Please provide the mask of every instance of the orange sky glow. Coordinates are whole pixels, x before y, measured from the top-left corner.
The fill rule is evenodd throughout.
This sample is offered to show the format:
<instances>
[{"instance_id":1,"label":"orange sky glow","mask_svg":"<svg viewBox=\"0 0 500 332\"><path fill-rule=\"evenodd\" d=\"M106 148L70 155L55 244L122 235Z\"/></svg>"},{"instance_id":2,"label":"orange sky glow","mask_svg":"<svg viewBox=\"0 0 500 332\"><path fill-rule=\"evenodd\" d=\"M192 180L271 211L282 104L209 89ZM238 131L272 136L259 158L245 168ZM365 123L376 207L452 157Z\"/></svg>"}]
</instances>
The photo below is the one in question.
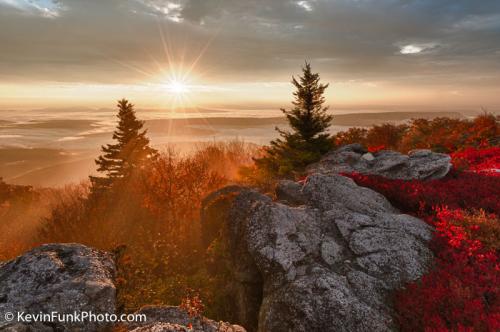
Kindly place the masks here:
<instances>
[{"instance_id":1,"label":"orange sky glow","mask_svg":"<svg viewBox=\"0 0 500 332\"><path fill-rule=\"evenodd\" d=\"M446 1L438 7L433 1L366 1L356 4L348 0L271 1L264 7L256 0L207 2L203 4L189 0L156 0L90 1L84 5L76 0L0 0L0 42L4 46L0 55L0 109L58 107L71 106L108 107L124 96L143 108L177 109L204 107L270 107L287 106L292 97L291 75L297 75L306 59L330 86L326 94L328 103L335 107L354 107L363 105L438 108L496 109L500 107L498 96L500 92L500 9L498 2L484 1L483 6L472 7L465 1Z\"/></svg>"}]
</instances>

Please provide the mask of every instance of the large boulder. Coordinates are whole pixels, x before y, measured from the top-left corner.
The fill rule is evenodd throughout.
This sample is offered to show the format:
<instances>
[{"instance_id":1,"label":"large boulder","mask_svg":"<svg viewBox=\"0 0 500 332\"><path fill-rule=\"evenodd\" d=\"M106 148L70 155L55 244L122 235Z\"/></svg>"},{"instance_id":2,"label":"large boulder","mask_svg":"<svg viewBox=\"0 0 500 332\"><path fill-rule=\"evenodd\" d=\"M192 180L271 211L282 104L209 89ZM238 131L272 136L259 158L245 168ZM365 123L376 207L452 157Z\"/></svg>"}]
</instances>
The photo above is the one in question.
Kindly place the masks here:
<instances>
[{"instance_id":1,"label":"large boulder","mask_svg":"<svg viewBox=\"0 0 500 332\"><path fill-rule=\"evenodd\" d=\"M424 180L431 179L438 179L443 177L448 173L451 168L451 160L450 156L440 153L435 153L429 150L424 149L411 151L406 155L394 151L384 150L373 153L368 152L359 144L350 144L342 147L334 151L327 153L319 162L309 166L307 170L309 174L317 173L330 174L358 172L359 173L383 176L387 178L407 180L416 179Z\"/></svg>"},{"instance_id":2,"label":"large boulder","mask_svg":"<svg viewBox=\"0 0 500 332\"><path fill-rule=\"evenodd\" d=\"M57 313L61 318L63 314L81 314L85 312L93 314L99 320L101 315L117 315L109 320L120 319L120 313L116 313L116 290L113 281L115 270L113 255L78 244L49 244L38 247L11 261L0 263L0 330L10 332L39 332L72 331L82 332L99 331L111 331L113 323L95 322L84 320L79 322L61 321L25 321L28 314L36 315ZM158 332L177 331L202 332L246 332L244 328L224 322L218 322L202 317L192 317L186 312L178 307L162 306L147 306L135 313L146 317L146 321L129 323L124 326L127 330L139 332L144 331ZM17 320L18 312L23 312L23 319ZM10 314L15 314L12 320Z\"/></svg>"},{"instance_id":3,"label":"large boulder","mask_svg":"<svg viewBox=\"0 0 500 332\"><path fill-rule=\"evenodd\" d=\"M218 322L199 316L192 317L185 311L179 307L171 306L146 306L135 313L138 314L144 314L148 320L144 322L129 323L128 327L129 331L138 332L174 332L178 331L193 332L247 332L242 326L234 325L224 322Z\"/></svg>"},{"instance_id":4,"label":"large boulder","mask_svg":"<svg viewBox=\"0 0 500 332\"><path fill-rule=\"evenodd\" d=\"M433 257L427 245L432 236L432 228L417 218L399 213L383 196L369 189L357 186L351 179L339 175L312 174L297 191L298 184L283 183L276 202L253 190L237 187L227 188L205 200L202 209L202 221L214 225L219 224L221 231L216 241L223 241L227 252L227 265L231 275L226 287L233 289L233 296L229 300L234 308L236 320L250 331L271 332L300 331L397 331L390 299L391 292L409 282L420 278L426 271Z\"/></svg>"},{"instance_id":5,"label":"large boulder","mask_svg":"<svg viewBox=\"0 0 500 332\"><path fill-rule=\"evenodd\" d=\"M78 323L64 322L27 323L18 320L16 315L12 321L6 321L6 313L47 314L54 312L61 314L87 311L96 314L114 314L116 310L115 305L116 290L113 281L115 267L112 255L78 244L51 244L38 247L11 261L0 263L0 330L16 331L96 331L104 328L104 324L85 322Z\"/></svg>"}]
</instances>

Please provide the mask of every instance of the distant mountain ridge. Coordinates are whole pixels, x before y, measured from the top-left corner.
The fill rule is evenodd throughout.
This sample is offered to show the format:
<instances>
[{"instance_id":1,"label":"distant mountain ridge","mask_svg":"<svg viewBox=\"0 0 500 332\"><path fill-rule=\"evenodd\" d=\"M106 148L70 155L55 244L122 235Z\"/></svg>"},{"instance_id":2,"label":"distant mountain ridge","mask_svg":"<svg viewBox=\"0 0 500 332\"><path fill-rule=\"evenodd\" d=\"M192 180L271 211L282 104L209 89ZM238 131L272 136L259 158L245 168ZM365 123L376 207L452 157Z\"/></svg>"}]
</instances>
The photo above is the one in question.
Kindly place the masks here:
<instances>
[{"instance_id":1,"label":"distant mountain ridge","mask_svg":"<svg viewBox=\"0 0 500 332\"><path fill-rule=\"evenodd\" d=\"M97 155L97 148L111 139L113 123L82 119L53 119L49 118L18 123L0 120L0 168L0 176L13 183L46 186L59 185L84 179L95 170L94 160ZM146 127L155 147L159 148L168 144L174 144L184 151L188 151L187 144L195 145L205 141L233 139L237 137L246 141L255 143L249 135L260 138L263 145L265 140L274 138L276 134L274 127L278 126L284 130L288 127L285 117L230 117L214 116L216 117L160 119L146 120ZM383 112L381 113L360 113L334 114L332 133L355 126L366 127L383 123L401 123L414 118L425 118L429 119L440 117L465 118L460 112ZM26 141L27 148L14 145ZM46 141L35 141L40 138ZM64 138L75 139L65 141Z\"/></svg>"},{"instance_id":2,"label":"distant mountain ridge","mask_svg":"<svg viewBox=\"0 0 500 332\"><path fill-rule=\"evenodd\" d=\"M461 119L465 118L462 113L456 112L382 112L380 113L354 113L334 115L333 124L343 126L367 126L376 125L388 122L394 123L395 122L401 122L417 118L431 119L439 117L445 117Z\"/></svg>"},{"instance_id":3,"label":"distant mountain ridge","mask_svg":"<svg viewBox=\"0 0 500 332\"><path fill-rule=\"evenodd\" d=\"M338 126L370 126L390 122L390 123L407 121L416 118L432 119L439 117L445 117L463 119L464 117L461 113L457 112L383 112L379 113L359 113L333 114L334 118L332 124ZM194 125L246 127L272 125L287 124L286 117L204 117L202 118L184 118L164 119L150 120L146 121L146 126L154 128L167 122L171 122L180 125Z\"/></svg>"}]
</instances>

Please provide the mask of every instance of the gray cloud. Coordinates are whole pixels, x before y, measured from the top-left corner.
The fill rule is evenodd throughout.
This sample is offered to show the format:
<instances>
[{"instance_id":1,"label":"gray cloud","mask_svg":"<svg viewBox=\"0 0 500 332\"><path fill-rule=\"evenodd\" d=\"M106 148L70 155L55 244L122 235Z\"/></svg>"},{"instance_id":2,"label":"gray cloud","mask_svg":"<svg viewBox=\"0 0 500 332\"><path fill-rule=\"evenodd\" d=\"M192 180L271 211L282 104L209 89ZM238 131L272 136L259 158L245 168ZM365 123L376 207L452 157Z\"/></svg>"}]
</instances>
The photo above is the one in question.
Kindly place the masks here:
<instances>
[{"instance_id":1,"label":"gray cloud","mask_svg":"<svg viewBox=\"0 0 500 332\"><path fill-rule=\"evenodd\" d=\"M0 0L0 80L44 80L86 82L129 82L143 79L158 70L153 60L164 64L166 58L160 32L162 30L172 58L178 59L184 56L188 61L195 59L210 41L198 67L209 72L211 77L236 81L282 79L295 71L304 59L309 59L329 78L340 81L359 80L379 80L409 84L424 85L429 82L446 85L465 84L497 86L500 72L500 2L496 0L483 0L479 2L464 0L308 0L302 1L280 0L63 0L54 3L47 0L33 0L35 7L25 5L26 1L14 0ZM43 10L49 3L54 15L45 15Z\"/></svg>"}]
</instances>

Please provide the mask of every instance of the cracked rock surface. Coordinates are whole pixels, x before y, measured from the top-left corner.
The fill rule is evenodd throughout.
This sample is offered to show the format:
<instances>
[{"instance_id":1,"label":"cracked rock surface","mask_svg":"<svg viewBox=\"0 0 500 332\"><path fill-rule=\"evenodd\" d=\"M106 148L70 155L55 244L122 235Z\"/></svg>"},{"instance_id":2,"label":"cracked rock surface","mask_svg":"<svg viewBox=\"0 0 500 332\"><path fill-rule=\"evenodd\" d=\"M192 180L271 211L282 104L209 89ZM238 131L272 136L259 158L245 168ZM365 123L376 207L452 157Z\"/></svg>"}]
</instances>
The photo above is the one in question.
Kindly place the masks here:
<instances>
[{"instance_id":1,"label":"cracked rock surface","mask_svg":"<svg viewBox=\"0 0 500 332\"><path fill-rule=\"evenodd\" d=\"M391 292L406 283L420 278L426 271L432 260L432 254L426 245L432 236L432 228L418 218L398 213L383 196L367 188L359 187L351 179L338 175L313 174L301 185L284 182L277 189L277 201L250 189L235 187L220 190L220 195L214 194L204 202L202 213L203 223L218 217L223 231L220 235L227 245L232 282L236 300L234 304L239 323L249 330L263 332L300 331L383 331L398 330L392 318L392 308L389 298Z\"/></svg>"},{"instance_id":2,"label":"cracked rock surface","mask_svg":"<svg viewBox=\"0 0 500 332\"><path fill-rule=\"evenodd\" d=\"M0 319L0 330L13 331L91 331L101 330L103 326L90 323L25 323L15 320L11 322L5 321L4 312L22 312L33 314L57 312L61 314L85 311L91 311L96 314L115 313L115 299L116 291L113 282L115 271L115 265L111 255L79 244L50 244L38 247L11 261L0 263Z\"/></svg>"},{"instance_id":3,"label":"cracked rock surface","mask_svg":"<svg viewBox=\"0 0 500 332\"><path fill-rule=\"evenodd\" d=\"M418 179L422 180L443 178L451 168L451 159L449 155L440 153L436 153L426 149L414 150L405 155L395 151L384 150L374 153L369 153L361 144L350 144L328 153L317 163L313 164L308 167L309 174L318 173L322 173L326 174L335 173L349 173L356 172L364 174L368 174L377 175L392 179L400 179L405 180Z\"/></svg>"}]
</instances>

